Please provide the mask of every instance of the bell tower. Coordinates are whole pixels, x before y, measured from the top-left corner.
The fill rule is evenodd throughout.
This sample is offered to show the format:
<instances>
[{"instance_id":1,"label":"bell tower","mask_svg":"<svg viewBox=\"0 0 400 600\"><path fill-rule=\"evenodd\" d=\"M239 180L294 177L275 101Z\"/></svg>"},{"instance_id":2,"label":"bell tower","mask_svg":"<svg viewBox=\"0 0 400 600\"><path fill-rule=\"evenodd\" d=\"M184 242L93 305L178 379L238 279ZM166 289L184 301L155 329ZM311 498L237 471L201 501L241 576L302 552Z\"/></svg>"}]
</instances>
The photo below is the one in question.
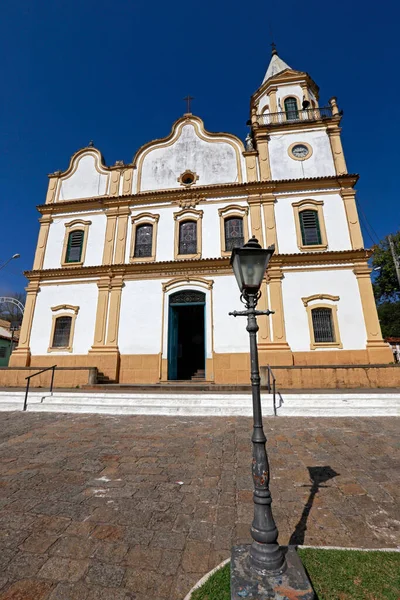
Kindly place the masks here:
<instances>
[{"instance_id":1,"label":"bell tower","mask_svg":"<svg viewBox=\"0 0 400 600\"><path fill-rule=\"evenodd\" d=\"M253 144L259 155L259 172L261 180L294 179L348 174L344 157L340 134L341 113L338 108L335 98L331 98L327 106L319 106L319 88L308 73L292 69L279 55L273 43L271 59L261 85L251 98L250 107Z\"/></svg>"}]
</instances>

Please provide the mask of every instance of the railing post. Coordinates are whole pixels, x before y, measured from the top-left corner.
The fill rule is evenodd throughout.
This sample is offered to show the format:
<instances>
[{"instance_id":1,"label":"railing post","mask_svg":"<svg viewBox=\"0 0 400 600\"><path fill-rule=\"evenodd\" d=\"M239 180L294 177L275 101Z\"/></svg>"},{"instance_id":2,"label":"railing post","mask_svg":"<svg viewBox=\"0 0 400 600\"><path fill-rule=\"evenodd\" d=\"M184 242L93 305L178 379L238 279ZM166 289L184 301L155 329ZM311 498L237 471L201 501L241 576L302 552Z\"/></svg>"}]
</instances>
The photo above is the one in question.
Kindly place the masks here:
<instances>
[{"instance_id":1,"label":"railing post","mask_svg":"<svg viewBox=\"0 0 400 600\"><path fill-rule=\"evenodd\" d=\"M57 367L53 366L52 369L51 383L50 388L50 394L52 394L53 390L53 381L54 383L55 368Z\"/></svg>"},{"instance_id":2,"label":"railing post","mask_svg":"<svg viewBox=\"0 0 400 600\"><path fill-rule=\"evenodd\" d=\"M273 378L273 402L274 412L274 416L277 416L276 407L276 381L274 376Z\"/></svg>"},{"instance_id":3,"label":"railing post","mask_svg":"<svg viewBox=\"0 0 400 600\"><path fill-rule=\"evenodd\" d=\"M23 411L26 411L27 407L27 402L29 389L30 383L30 377L27 377L27 383L25 397L24 402Z\"/></svg>"}]
</instances>

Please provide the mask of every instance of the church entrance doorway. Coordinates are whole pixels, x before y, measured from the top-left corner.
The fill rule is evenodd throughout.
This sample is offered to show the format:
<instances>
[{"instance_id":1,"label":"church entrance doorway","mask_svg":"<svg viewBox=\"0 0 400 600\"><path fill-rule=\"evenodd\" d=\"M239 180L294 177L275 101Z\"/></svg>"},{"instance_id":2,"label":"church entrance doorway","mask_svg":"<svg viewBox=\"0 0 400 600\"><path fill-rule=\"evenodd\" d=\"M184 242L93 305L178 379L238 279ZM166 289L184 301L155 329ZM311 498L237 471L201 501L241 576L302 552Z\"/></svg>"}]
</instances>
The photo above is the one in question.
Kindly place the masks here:
<instances>
[{"instance_id":1,"label":"church entrance doorway","mask_svg":"<svg viewBox=\"0 0 400 600\"><path fill-rule=\"evenodd\" d=\"M199 291L191 290L184 290L172 294L169 299L168 346L168 380L190 380L194 377L204 379L205 365L205 294Z\"/></svg>"}]
</instances>

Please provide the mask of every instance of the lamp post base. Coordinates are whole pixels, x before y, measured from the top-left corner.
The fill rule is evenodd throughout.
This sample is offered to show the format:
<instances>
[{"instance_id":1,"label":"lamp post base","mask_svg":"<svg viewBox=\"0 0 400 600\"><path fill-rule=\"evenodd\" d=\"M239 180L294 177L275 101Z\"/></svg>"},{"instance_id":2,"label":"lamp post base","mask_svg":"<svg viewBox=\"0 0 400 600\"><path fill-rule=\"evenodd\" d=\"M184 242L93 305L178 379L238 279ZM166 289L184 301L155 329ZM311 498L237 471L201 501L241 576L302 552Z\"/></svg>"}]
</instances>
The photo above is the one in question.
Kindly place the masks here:
<instances>
[{"instance_id":1,"label":"lamp post base","mask_svg":"<svg viewBox=\"0 0 400 600\"><path fill-rule=\"evenodd\" d=\"M311 600L315 600L315 595L308 577L294 546L282 547L286 561L286 568L281 574L273 574L266 572L260 575L250 569L250 545L239 545L232 548L231 565L231 600Z\"/></svg>"}]
</instances>

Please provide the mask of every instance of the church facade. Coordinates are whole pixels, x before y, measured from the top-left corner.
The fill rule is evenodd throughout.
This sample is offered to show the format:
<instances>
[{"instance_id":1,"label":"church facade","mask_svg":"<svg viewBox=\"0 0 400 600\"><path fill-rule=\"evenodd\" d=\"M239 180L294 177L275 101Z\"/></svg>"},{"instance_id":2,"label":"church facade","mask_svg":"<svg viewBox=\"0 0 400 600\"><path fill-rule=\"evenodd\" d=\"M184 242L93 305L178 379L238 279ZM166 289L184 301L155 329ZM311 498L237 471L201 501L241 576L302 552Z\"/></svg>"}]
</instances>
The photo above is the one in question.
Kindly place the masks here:
<instances>
[{"instance_id":1,"label":"church facade","mask_svg":"<svg viewBox=\"0 0 400 600\"><path fill-rule=\"evenodd\" d=\"M341 115L334 97L323 108L319 104L318 87L307 73L291 69L274 51L263 82L252 97L250 107L250 132L244 143L233 134L207 132L202 120L188 112L174 123L169 137L152 141L140 148L130 165L119 161L113 166L106 166L99 150L91 145L73 154L68 169L50 174L46 202L40 206L40 230L33 268L28 274L27 298L19 345L11 359L11 366L97 367L108 379L122 383L153 383L171 380L203 380L224 384L249 383L248 335L243 321L227 314L241 307L237 285L229 264L231 251L254 234L264 248L274 243L275 251L262 285L259 308L275 310L273 315L259 318L258 342L261 365L346 365L388 363L394 358L382 339L367 262L371 252L364 247L355 200L357 175L348 174L341 142Z\"/></svg>"}]
</instances>

